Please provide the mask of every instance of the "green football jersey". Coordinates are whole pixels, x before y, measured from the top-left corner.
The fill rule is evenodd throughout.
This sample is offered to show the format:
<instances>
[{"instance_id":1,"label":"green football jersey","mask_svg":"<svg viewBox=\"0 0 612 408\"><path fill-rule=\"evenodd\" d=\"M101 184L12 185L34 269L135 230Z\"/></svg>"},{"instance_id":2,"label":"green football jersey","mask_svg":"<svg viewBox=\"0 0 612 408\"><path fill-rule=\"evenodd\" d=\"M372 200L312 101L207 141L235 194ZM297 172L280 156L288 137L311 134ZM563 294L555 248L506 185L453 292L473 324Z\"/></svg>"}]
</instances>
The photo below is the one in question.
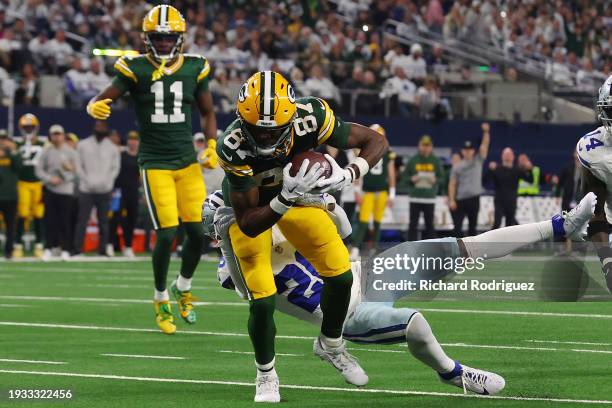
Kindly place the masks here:
<instances>
[{"instance_id":1,"label":"green football jersey","mask_svg":"<svg viewBox=\"0 0 612 408\"><path fill-rule=\"evenodd\" d=\"M389 150L379 161L376 165L375 164L363 178L363 184L362 188L364 192L372 192L387 191L389 187L388 176L388 165L390 161L395 160L396 155L393 151Z\"/></svg>"},{"instance_id":2,"label":"green football jersey","mask_svg":"<svg viewBox=\"0 0 612 408\"><path fill-rule=\"evenodd\" d=\"M226 130L216 145L221 167L225 170L226 175L223 186L226 204L230 204L228 198L228 190L235 191L247 191L256 186L259 190L259 205L265 205L275 196L279 193L282 187L283 167L298 153L314 149L317 145L326 144L340 148L345 148L348 138L350 126L335 115L333 111L324 100L313 97L305 97L296 99L297 112L292 131L292 145L287 158L282 159L258 157L241 133L240 120L235 120Z\"/></svg>"},{"instance_id":3,"label":"green football jersey","mask_svg":"<svg viewBox=\"0 0 612 408\"><path fill-rule=\"evenodd\" d=\"M125 92L129 92L133 100L140 133L139 165L144 168L169 169L178 169L197 162L196 155L192 142L192 105L196 102L198 94L208 90L208 78L210 67L207 60L202 56L189 54L181 54L175 63L165 68L164 73L159 79L152 81L153 73L158 70L158 64L147 55L120 58L114 65L117 74L113 81L113 85Z\"/></svg>"},{"instance_id":4,"label":"green football jersey","mask_svg":"<svg viewBox=\"0 0 612 408\"><path fill-rule=\"evenodd\" d=\"M25 140L27 139L20 137L13 138L16 144L18 152L21 157L22 165L19 172L18 177L20 181L35 182L40 181L35 172L35 168L40 156L44 149L46 138L39 136L34 142Z\"/></svg>"}]
</instances>

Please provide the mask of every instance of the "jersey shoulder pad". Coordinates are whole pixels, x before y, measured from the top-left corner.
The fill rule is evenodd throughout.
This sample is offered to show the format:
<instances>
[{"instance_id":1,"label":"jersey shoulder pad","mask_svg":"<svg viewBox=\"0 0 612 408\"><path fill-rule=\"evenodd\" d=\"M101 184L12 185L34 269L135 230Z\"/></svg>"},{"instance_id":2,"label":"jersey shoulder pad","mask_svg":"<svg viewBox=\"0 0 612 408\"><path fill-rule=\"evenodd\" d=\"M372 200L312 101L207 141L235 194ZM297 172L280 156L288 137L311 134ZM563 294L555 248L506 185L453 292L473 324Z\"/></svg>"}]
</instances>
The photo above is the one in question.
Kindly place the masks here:
<instances>
[{"instance_id":1,"label":"jersey shoulder pad","mask_svg":"<svg viewBox=\"0 0 612 408\"><path fill-rule=\"evenodd\" d=\"M333 132L336 120L334 112L326 101L320 98L311 96L309 97L298 98L296 101L297 111L297 117L305 121L310 116L314 116L316 123L312 132L317 137L317 144L322 144L330 137Z\"/></svg>"},{"instance_id":2,"label":"jersey shoulder pad","mask_svg":"<svg viewBox=\"0 0 612 408\"><path fill-rule=\"evenodd\" d=\"M235 120L225 131L217 143L216 151L219 158L220 166L228 173L238 176L253 176L253 170L246 162L247 156L251 155L246 145L246 141L241 131L239 121Z\"/></svg>"},{"instance_id":3,"label":"jersey shoulder pad","mask_svg":"<svg viewBox=\"0 0 612 408\"><path fill-rule=\"evenodd\" d=\"M114 68L117 73L118 74L123 76L134 82L138 82L137 71L137 66L138 62L144 58L144 55L140 54L136 56L124 56L119 58L114 64Z\"/></svg>"},{"instance_id":4,"label":"jersey shoulder pad","mask_svg":"<svg viewBox=\"0 0 612 408\"><path fill-rule=\"evenodd\" d=\"M186 61L193 64L197 71L197 83L206 78L207 78L210 73L211 69L210 65L207 59L203 55L187 53L183 54Z\"/></svg>"},{"instance_id":5,"label":"jersey shoulder pad","mask_svg":"<svg viewBox=\"0 0 612 408\"><path fill-rule=\"evenodd\" d=\"M576 146L576 150L579 160L584 167L591 168L601 162L609 160L608 159L609 152L607 148L611 147L607 137L605 139L605 129L602 126L586 134L579 139Z\"/></svg>"}]
</instances>

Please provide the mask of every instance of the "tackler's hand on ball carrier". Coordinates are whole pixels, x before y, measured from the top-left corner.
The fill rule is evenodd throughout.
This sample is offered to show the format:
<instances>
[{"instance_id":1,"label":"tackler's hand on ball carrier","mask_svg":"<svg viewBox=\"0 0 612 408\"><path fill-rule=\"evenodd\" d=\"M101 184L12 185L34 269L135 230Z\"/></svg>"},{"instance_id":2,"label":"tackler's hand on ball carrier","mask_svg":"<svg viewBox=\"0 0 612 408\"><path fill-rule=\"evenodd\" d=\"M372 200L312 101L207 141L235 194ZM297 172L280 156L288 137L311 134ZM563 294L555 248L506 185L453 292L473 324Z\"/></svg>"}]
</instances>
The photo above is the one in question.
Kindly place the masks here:
<instances>
[{"instance_id":1,"label":"tackler's hand on ball carrier","mask_svg":"<svg viewBox=\"0 0 612 408\"><path fill-rule=\"evenodd\" d=\"M244 285L248 292L250 304L249 332L254 348L258 375L256 401L279 401L278 378L274 370L275 355L274 348L275 327L273 316L276 289L271 266L271 227L276 224L291 243L317 268L325 282L321 303L323 314L320 336L316 339L314 347L315 354L335 366L348 382L360 386L368 382L367 376L355 360L346 352L342 338L342 328L349 302L352 278L349 254L332 221L323 209L294 206L295 202L306 193L313 190L331 192L340 190L368 172L369 168L378 162L388 147L387 140L371 129L357 124L345 122L338 118L324 100L313 97L296 98L292 87L280 73L265 71L252 75L240 90L237 103L237 119L226 130L217 147L220 164L227 174L224 183L224 199L235 211L237 222L230 230L231 243L239 262ZM332 168L330 177L322 178L323 169L319 162L309 166L308 160L303 161L297 173L290 174L291 160L296 154L313 149L323 143L342 149L359 148L360 156L343 170L330 156L326 156Z\"/></svg>"}]
</instances>

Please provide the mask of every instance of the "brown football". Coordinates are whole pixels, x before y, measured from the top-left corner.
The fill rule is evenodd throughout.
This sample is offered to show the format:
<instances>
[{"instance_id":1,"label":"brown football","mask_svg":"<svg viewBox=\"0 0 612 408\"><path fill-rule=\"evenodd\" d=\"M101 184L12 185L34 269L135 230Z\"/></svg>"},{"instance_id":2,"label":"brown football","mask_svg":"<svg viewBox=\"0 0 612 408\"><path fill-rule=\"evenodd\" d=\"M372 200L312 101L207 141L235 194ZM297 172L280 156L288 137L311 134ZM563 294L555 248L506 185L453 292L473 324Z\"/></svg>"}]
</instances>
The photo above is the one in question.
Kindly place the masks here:
<instances>
[{"instance_id":1,"label":"brown football","mask_svg":"<svg viewBox=\"0 0 612 408\"><path fill-rule=\"evenodd\" d=\"M324 170L322 177L327 178L331 176L332 171L331 166L329 162L323 154L313 151L307 151L296 154L291 161L292 165L289 172L291 176L295 176L300 168L304 160L308 158L309 162L308 169L316 162L318 162L323 166Z\"/></svg>"}]
</instances>

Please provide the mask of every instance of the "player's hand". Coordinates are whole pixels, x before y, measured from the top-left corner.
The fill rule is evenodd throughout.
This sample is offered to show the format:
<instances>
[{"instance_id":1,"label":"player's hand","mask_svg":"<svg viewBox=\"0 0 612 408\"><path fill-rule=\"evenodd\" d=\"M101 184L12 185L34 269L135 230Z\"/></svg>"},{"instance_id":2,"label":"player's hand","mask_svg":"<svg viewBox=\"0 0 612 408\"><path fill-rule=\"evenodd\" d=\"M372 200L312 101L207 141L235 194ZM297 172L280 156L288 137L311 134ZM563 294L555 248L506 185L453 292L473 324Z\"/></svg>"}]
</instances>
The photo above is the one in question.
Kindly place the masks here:
<instances>
[{"instance_id":1,"label":"player's hand","mask_svg":"<svg viewBox=\"0 0 612 408\"><path fill-rule=\"evenodd\" d=\"M280 196L281 195L286 201L294 202L315 188L324 171L324 169L320 163L314 163L312 167L308 170L309 160L305 159L302 163L298 171L295 176L291 176L289 172L292 166L291 162L285 166L283 170L283 184Z\"/></svg>"},{"instance_id":2,"label":"player's hand","mask_svg":"<svg viewBox=\"0 0 612 408\"><path fill-rule=\"evenodd\" d=\"M111 114L111 109L110 104L114 101L108 97L107 99L92 102L87 105L87 113L95 119L100 120L106 120Z\"/></svg>"},{"instance_id":3,"label":"player's hand","mask_svg":"<svg viewBox=\"0 0 612 408\"><path fill-rule=\"evenodd\" d=\"M212 169L218 167L219 160L218 156L216 152L216 144L217 146L216 140L212 139L208 140L207 148L202 151L199 157L199 160L203 168Z\"/></svg>"},{"instance_id":4,"label":"player's hand","mask_svg":"<svg viewBox=\"0 0 612 408\"><path fill-rule=\"evenodd\" d=\"M490 131L490 124L486 122L485 122L481 124L481 128L484 134L485 133L489 133Z\"/></svg>"},{"instance_id":5,"label":"player's hand","mask_svg":"<svg viewBox=\"0 0 612 408\"><path fill-rule=\"evenodd\" d=\"M492 161L492 162L489 163L489 168L491 171L495 171L497 167L497 162Z\"/></svg>"},{"instance_id":6,"label":"player's hand","mask_svg":"<svg viewBox=\"0 0 612 408\"><path fill-rule=\"evenodd\" d=\"M457 205L456 201L452 200L450 200L449 203L449 209L452 211L456 211L457 207Z\"/></svg>"},{"instance_id":7,"label":"player's hand","mask_svg":"<svg viewBox=\"0 0 612 408\"><path fill-rule=\"evenodd\" d=\"M63 182L61 178L57 176L51 176L49 180L49 183L53 186L57 186L61 184Z\"/></svg>"},{"instance_id":8,"label":"player's hand","mask_svg":"<svg viewBox=\"0 0 612 408\"><path fill-rule=\"evenodd\" d=\"M329 211L333 211L336 205L336 199L331 195L326 193L318 194L306 193L295 201L295 204L301 206L320 208Z\"/></svg>"},{"instance_id":9,"label":"player's hand","mask_svg":"<svg viewBox=\"0 0 612 408\"><path fill-rule=\"evenodd\" d=\"M333 157L327 154L324 155L330 164L332 169L332 173L331 176L320 180L317 184L317 188L319 192L326 193L333 193L341 190L345 187L349 185L353 182L352 173L348 169L344 168L344 169L339 166Z\"/></svg>"}]
</instances>

